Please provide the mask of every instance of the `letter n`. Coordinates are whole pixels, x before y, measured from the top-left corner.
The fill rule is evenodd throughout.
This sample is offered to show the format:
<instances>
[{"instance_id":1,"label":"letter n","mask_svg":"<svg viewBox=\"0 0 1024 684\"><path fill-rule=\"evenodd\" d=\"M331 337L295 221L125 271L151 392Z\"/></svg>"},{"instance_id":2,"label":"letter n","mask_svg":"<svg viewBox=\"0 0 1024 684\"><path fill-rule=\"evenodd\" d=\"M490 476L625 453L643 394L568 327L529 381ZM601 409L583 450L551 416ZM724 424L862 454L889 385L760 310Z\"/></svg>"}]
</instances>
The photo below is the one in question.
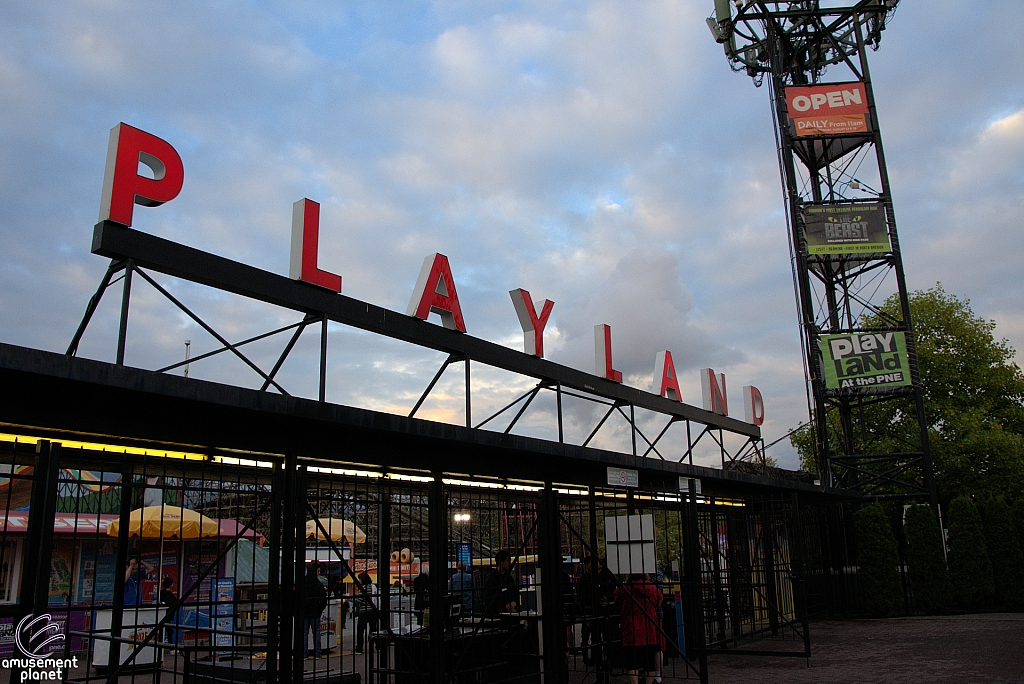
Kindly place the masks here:
<instances>
[{"instance_id":1,"label":"letter n","mask_svg":"<svg viewBox=\"0 0 1024 684\"><path fill-rule=\"evenodd\" d=\"M716 375L712 368L701 369L701 379L704 409L723 416L728 416L726 385L724 373Z\"/></svg>"},{"instance_id":2,"label":"letter n","mask_svg":"<svg viewBox=\"0 0 1024 684\"><path fill-rule=\"evenodd\" d=\"M657 353L653 378L653 388L662 396L677 401L681 401L681 394L671 352L667 350Z\"/></svg>"},{"instance_id":3,"label":"letter n","mask_svg":"<svg viewBox=\"0 0 1024 684\"><path fill-rule=\"evenodd\" d=\"M293 279L313 284L340 293L343 285L341 276L318 269L318 244L320 204L306 198L294 203L293 210L290 264L289 276Z\"/></svg>"},{"instance_id":4,"label":"letter n","mask_svg":"<svg viewBox=\"0 0 1024 684\"><path fill-rule=\"evenodd\" d=\"M595 352L596 374L601 377L611 380L618 383L622 383L622 372L613 369L612 358L611 329L609 325L603 324L595 326L594 330L595 334Z\"/></svg>"},{"instance_id":5,"label":"letter n","mask_svg":"<svg viewBox=\"0 0 1024 684\"><path fill-rule=\"evenodd\" d=\"M99 215L99 221L110 221L131 227L134 203L153 208L173 199L179 194L183 184L183 166L179 155L169 143L155 136L120 122L110 132ZM155 176L151 179L138 174L138 166L140 162L149 167Z\"/></svg>"},{"instance_id":6,"label":"letter n","mask_svg":"<svg viewBox=\"0 0 1024 684\"><path fill-rule=\"evenodd\" d=\"M466 329L455 285L447 257L439 252L425 258L407 310L407 315L426 320L431 312L436 313L440 316L444 327L466 333Z\"/></svg>"}]
</instances>

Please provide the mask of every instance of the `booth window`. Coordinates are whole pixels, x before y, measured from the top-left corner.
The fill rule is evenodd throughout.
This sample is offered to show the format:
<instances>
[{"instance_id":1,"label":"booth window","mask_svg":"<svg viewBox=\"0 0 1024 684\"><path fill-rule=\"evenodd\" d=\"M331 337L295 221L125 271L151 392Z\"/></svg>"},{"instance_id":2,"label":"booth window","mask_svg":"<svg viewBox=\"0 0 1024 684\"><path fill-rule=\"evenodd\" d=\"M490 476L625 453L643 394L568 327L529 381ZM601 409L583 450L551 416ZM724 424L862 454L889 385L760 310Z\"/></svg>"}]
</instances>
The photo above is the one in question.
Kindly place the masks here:
<instances>
[{"instance_id":1,"label":"booth window","mask_svg":"<svg viewBox=\"0 0 1024 684\"><path fill-rule=\"evenodd\" d=\"M14 603L17 597L13 590L17 583L17 579L18 540L10 540L0 545L0 603Z\"/></svg>"}]
</instances>

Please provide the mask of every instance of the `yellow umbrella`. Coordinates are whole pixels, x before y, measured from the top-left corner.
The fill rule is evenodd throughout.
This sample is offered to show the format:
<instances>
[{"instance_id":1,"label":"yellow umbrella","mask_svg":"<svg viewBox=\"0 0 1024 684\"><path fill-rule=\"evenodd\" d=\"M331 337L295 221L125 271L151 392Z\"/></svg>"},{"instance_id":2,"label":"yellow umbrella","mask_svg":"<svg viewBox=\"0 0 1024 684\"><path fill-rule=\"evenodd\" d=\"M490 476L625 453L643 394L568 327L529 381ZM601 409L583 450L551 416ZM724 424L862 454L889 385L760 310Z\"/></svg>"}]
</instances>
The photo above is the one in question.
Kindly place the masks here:
<instances>
[{"instance_id":1,"label":"yellow umbrella","mask_svg":"<svg viewBox=\"0 0 1024 684\"><path fill-rule=\"evenodd\" d=\"M320 518L319 522L329 535L331 541L344 541L363 544L366 540L366 535L360 528L350 521L337 518ZM306 523L305 533L307 538L323 540L327 539L315 520L311 520Z\"/></svg>"},{"instance_id":2,"label":"yellow umbrella","mask_svg":"<svg viewBox=\"0 0 1024 684\"><path fill-rule=\"evenodd\" d=\"M181 539L193 539L203 537L217 537L220 532L220 525L218 521L193 510L169 505L150 506L132 511L129 520L129 535L146 538ZM111 536L118 536L119 528L119 520L114 520L108 525L107 534Z\"/></svg>"}]
</instances>

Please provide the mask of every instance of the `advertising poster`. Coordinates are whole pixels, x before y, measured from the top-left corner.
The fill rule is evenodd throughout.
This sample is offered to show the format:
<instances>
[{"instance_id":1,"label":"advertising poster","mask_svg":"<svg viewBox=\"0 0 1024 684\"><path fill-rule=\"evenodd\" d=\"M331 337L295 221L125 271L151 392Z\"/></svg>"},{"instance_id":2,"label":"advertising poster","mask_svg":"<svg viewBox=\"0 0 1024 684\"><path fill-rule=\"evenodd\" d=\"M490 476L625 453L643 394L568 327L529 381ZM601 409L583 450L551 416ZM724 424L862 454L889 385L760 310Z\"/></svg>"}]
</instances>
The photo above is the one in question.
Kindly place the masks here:
<instances>
[{"instance_id":1,"label":"advertising poster","mask_svg":"<svg viewBox=\"0 0 1024 684\"><path fill-rule=\"evenodd\" d=\"M219 554L218 541L196 541L190 540L182 543L184 564L179 570L179 586L190 587L195 581L208 567L216 562ZM215 572L204 578L190 599L201 604L211 601L213 586L213 574L223 574L224 568L224 559L221 559Z\"/></svg>"},{"instance_id":2,"label":"advertising poster","mask_svg":"<svg viewBox=\"0 0 1024 684\"><path fill-rule=\"evenodd\" d=\"M880 202L853 204L809 204L802 208L805 233L809 254L881 253L890 252L890 247L884 207Z\"/></svg>"},{"instance_id":3,"label":"advertising poster","mask_svg":"<svg viewBox=\"0 0 1024 684\"><path fill-rule=\"evenodd\" d=\"M71 541L62 541L55 544L51 556L51 569L49 577L48 602L49 606L69 605L72 581L73 546Z\"/></svg>"},{"instance_id":4,"label":"advertising poster","mask_svg":"<svg viewBox=\"0 0 1024 684\"><path fill-rule=\"evenodd\" d=\"M214 641L215 645L228 647L233 646L234 606L234 599L235 587L234 578L218 578L214 583L215 598L216 602L214 606L215 622L214 626L215 632Z\"/></svg>"},{"instance_id":5,"label":"advertising poster","mask_svg":"<svg viewBox=\"0 0 1024 684\"><path fill-rule=\"evenodd\" d=\"M822 353L826 385L828 389L847 389L907 386L911 384L904 332L887 332L883 333L864 333L833 335L823 335L818 339Z\"/></svg>"},{"instance_id":6,"label":"advertising poster","mask_svg":"<svg viewBox=\"0 0 1024 684\"><path fill-rule=\"evenodd\" d=\"M457 560L465 563L467 569L472 568L471 545L467 543L459 543L457 546Z\"/></svg>"},{"instance_id":7,"label":"advertising poster","mask_svg":"<svg viewBox=\"0 0 1024 684\"><path fill-rule=\"evenodd\" d=\"M788 113L797 136L839 135L868 132L868 104L864 84L859 82L806 86L794 86L785 88Z\"/></svg>"},{"instance_id":8,"label":"advertising poster","mask_svg":"<svg viewBox=\"0 0 1024 684\"><path fill-rule=\"evenodd\" d=\"M101 603L113 601L116 560L116 540L100 541L84 540L81 544L78 566L77 591L76 603L87 603L94 600Z\"/></svg>"}]
</instances>

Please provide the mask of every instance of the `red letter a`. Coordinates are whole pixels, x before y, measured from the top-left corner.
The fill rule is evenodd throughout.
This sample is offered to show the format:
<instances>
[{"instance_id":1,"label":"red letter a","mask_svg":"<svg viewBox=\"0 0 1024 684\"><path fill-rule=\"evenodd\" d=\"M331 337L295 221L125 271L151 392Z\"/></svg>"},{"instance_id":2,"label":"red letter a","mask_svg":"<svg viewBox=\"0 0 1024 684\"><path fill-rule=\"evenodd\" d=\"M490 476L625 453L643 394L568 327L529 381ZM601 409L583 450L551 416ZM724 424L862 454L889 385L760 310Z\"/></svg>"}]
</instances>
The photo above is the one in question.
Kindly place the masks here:
<instances>
[{"instance_id":1,"label":"red letter a","mask_svg":"<svg viewBox=\"0 0 1024 684\"><path fill-rule=\"evenodd\" d=\"M662 352L658 352L656 356L655 370L653 378L654 388L658 390L659 395L677 401L681 401L681 395L672 357L671 352L666 350Z\"/></svg>"},{"instance_id":2,"label":"red letter a","mask_svg":"<svg viewBox=\"0 0 1024 684\"><path fill-rule=\"evenodd\" d=\"M447 257L443 254L435 253L425 258L406 314L426 320L431 312L439 314L445 328L466 332L460 305Z\"/></svg>"}]
</instances>

